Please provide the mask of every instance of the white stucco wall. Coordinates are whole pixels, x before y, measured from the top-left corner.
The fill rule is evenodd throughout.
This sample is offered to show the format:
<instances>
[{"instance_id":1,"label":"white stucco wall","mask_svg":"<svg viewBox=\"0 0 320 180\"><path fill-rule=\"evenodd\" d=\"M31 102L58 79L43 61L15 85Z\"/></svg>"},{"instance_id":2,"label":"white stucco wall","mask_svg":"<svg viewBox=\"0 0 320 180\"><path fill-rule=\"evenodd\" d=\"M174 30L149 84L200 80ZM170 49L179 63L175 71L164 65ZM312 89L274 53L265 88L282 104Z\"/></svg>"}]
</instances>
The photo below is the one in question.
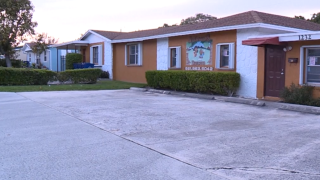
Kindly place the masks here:
<instances>
[{"instance_id":1,"label":"white stucco wall","mask_svg":"<svg viewBox=\"0 0 320 180\"><path fill-rule=\"evenodd\" d=\"M252 29L247 29L237 30L237 54L236 52L237 66L236 70L239 74L240 72L241 80L240 87L237 93L239 96L247 98L256 98L257 86L257 54L258 48L253 46L246 46L242 45L242 41L248 39L248 37L253 36L259 35L259 30L258 28L254 28Z\"/></svg>"},{"instance_id":2,"label":"white stucco wall","mask_svg":"<svg viewBox=\"0 0 320 180\"><path fill-rule=\"evenodd\" d=\"M105 41L104 44L104 62L105 60L103 67L102 65L102 70L104 71L108 71L109 73L109 78L112 79L113 79L113 48L111 43L109 42L111 41Z\"/></svg>"},{"instance_id":3,"label":"white stucco wall","mask_svg":"<svg viewBox=\"0 0 320 180\"><path fill-rule=\"evenodd\" d=\"M236 71L241 74L241 80L240 87L237 93L239 96L247 98L256 98L257 90L257 66L258 58L257 60L258 52L258 48L254 46L246 46L242 45L242 41L248 39L249 37L261 35L275 34L284 33L289 33L289 32L270 29L262 28L253 28L249 29L245 29L237 30L237 52L236 56L237 62L237 67Z\"/></svg>"},{"instance_id":4,"label":"white stucco wall","mask_svg":"<svg viewBox=\"0 0 320 180\"><path fill-rule=\"evenodd\" d=\"M106 40L102 38L97 36L98 35L91 34L85 39L83 39L89 42L90 44L94 43L103 42Z\"/></svg>"},{"instance_id":5,"label":"white stucco wall","mask_svg":"<svg viewBox=\"0 0 320 180\"><path fill-rule=\"evenodd\" d=\"M157 70L168 70L168 47L169 45L168 38L160 38L162 39L157 39Z\"/></svg>"}]
</instances>

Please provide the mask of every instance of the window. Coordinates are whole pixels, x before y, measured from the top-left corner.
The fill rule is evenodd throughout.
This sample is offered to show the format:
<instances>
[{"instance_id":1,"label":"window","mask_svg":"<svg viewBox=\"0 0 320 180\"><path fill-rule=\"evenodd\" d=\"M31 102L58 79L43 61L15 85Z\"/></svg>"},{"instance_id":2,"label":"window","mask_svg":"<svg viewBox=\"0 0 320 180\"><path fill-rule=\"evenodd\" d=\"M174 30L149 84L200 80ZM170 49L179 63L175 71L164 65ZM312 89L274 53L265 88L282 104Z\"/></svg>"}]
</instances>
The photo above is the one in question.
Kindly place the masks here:
<instances>
[{"instance_id":1,"label":"window","mask_svg":"<svg viewBox=\"0 0 320 180\"><path fill-rule=\"evenodd\" d=\"M307 83L320 83L320 48L312 48L308 49L307 50L307 64L306 69L307 67L306 74Z\"/></svg>"},{"instance_id":2,"label":"window","mask_svg":"<svg viewBox=\"0 0 320 180\"><path fill-rule=\"evenodd\" d=\"M31 62L31 53L29 53L28 56L28 61Z\"/></svg>"},{"instance_id":3,"label":"window","mask_svg":"<svg viewBox=\"0 0 320 180\"><path fill-rule=\"evenodd\" d=\"M102 45L97 45L99 46L94 46L90 47L90 63L92 63L96 65L102 65Z\"/></svg>"},{"instance_id":4,"label":"window","mask_svg":"<svg viewBox=\"0 0 320 180\"><path fill-rule=\"evenodd\" d=\"M181 68L181 47L170 47L169 50L169 68Z\"/></svg>"},{"instance_id":5,"label":"window","mask_svg":"<svg viewBox=\"0 0 320 180\"><path fill-rule=\"evenodd\" d=\"M47 61L47 54L45 50L44 53L44 61Z\"/></svg>"},{"instance_id":6,"label":"window","mask_svg":"<svg viewBox=\"0 0 320 180\"><path fill-rule=\"evenodd\" d=\"M98 47L93 47L93 64L98 64L99 63L98 56L99 58L99 54Z\"/></svg>"},{"instance_id":7,"label":"window","mask_svg":"<svg viewBox=\"0 0 320 180\"><path fill-rule=\"evenodd\" d=\"M136 43L134 44L127 44L125 50L125 65L142 65L142 44L140 43Z\"/></svg>"},{"instance_id":8,"label":"window","mask_svg":"<svg viewBox=\"0 0 320 180\"><path fill-rule=\"evenodd\" d=\"M234 69L234 43L224 43L222 44L217 44L216 49L216 68L221 69Z\"/></svg>"}]
</instances>

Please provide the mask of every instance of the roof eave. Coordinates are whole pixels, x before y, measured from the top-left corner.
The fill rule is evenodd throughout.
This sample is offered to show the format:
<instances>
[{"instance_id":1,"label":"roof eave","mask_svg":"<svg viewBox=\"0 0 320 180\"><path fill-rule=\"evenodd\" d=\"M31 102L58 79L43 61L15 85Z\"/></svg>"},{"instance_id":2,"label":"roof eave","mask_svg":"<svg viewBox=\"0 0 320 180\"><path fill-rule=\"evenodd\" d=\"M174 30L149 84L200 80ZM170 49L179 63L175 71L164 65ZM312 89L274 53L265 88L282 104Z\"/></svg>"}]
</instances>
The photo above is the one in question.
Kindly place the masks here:
<instances>
[{"instance_id":1,"label":"roof eave","mask_svg":"<svg viewBox=\"0 0 320 180\"><path fill-rule=\"evenodd\" d=\"M85 39L91 34L93 34L107 41L111 41L111 39L107 38L104 36L100 35L100 34L93 31L93 30L89 30L78 40L82 40Z\"/></svg>"},{"instance_id":2,"label":"roof eave","mask_svg":"<svg viewBox=\"0 0 320 180\"><path fill-rule=\"evenodd\" d=\"M172 37L177 36L187 35L204 33L221 31L234 30L252 28L260 28L258 27L273 29L286 31L299 32L308 32L308 30L299 29L295 28L286 27L282 26L274 25L262 23L254 23L250 24L239 25L229 26L225 26L213 28L204 29L189 31L179 32L166 34L150 36L136 38L126 39L115 40L111 40L111 43L115 43L132 42L136 42L145 40L156 39Z\"/></svg>"}]
</instances>

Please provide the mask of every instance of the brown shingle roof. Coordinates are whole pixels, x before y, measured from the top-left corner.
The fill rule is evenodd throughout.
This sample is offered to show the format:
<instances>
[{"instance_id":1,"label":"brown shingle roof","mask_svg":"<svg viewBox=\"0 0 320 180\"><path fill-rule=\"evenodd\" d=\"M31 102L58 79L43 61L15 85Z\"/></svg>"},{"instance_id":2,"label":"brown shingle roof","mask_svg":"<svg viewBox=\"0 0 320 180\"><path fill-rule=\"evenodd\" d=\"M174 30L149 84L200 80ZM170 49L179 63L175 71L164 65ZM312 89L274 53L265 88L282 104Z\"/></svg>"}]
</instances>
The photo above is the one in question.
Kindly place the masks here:
<instances>
[{"instance_id":1,"label":"brown shingle roof","mask_svg":"<svg viewBox=\"0 0 320 180\"><path fill-rule=\"evenodd\" d=\"M127 32L119 32L109 31L95 30L90 30L101 35L111 40L120 35L125 33Z\"/></svg>"},{"instance_id":2,"label":"brown shingle roof","mask_svg":"<svg viewBox=\"0 0 320 180\"><path fill-rule=\"evenodd\" d=\"M320 31L320 24L315 23L300 19L277 15L264 13L263 12L251 11L252 14L259 17L261 19L261 23L264 23L269 24L282 26L294 28L307 30L316 31Z\"/></svg>"},{"instance_id":3,"label":"brown shingle roof","mask_svg":"<svg viewBox=\"0 0 320 180\"><path fill-rule=\"evenodd\" d=\"M94 30L96 32L112 40L120 40L146 37L158 35L162 35L174 33L191 31L205 29L223 27L230 26L251 24L258 23L262 23L281 26L300 29L315 31L320 31L320 24L318 24L299 19L282 16L270 14L265 13L256 11L250 11L242 13L222 18L200 23L190 25L176 26L155 29L145 30L125 33L117 32L104 31L100 31Z\"/></svg>"}]
</instances>

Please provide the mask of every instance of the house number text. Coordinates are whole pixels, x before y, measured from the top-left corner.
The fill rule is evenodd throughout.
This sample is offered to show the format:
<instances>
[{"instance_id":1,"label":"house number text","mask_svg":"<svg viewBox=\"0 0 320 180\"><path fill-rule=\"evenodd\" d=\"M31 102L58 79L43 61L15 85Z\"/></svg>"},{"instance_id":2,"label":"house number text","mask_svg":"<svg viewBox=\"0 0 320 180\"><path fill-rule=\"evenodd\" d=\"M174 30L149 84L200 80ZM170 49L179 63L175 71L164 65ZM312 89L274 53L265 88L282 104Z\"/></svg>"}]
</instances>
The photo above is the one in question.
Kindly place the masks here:
<instances>
[{"instance_id":1,"label":"house number text","mask_svg":"<svg viewBox=\"0 0 320 180\"><path fill-rule=\"evenodd\" d=\"M312 40L311 35L299 35L299 40Z\"/></svg>"}]
</instances>

